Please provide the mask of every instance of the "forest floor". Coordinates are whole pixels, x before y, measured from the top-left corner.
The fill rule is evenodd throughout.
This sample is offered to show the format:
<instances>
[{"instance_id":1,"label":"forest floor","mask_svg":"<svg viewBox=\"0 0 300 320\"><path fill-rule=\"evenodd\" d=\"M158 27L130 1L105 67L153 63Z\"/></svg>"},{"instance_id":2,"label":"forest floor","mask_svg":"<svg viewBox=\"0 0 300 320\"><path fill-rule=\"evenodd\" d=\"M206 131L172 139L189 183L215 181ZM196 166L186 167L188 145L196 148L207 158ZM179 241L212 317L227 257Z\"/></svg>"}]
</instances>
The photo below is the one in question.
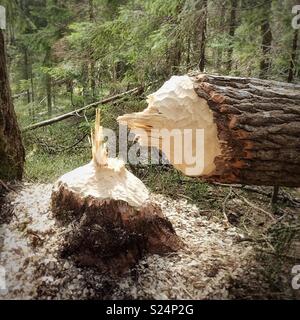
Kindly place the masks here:
<instances>
[{"instance_id":1,"label":"forest floor","mask_svg":"<svg viewBox=\"0 0 300 320\"><path fill-rule=\"evenodd\" d=\"M50 209L50 200L52 184L24 183L12 186L14 190L3 196L0 211L0 266L5 267L7 291L0 290L0 299L165 299L300 299L300 290L293 290L291 284L293 276L291 272L293 266L300 263L300 213L297 190L281 190L279 202L276 210L271 211L269 203L270 188L248 190L218 186L207 186L197 205L187 196L177 192L176 197L153 193L152 200L160 205L164 213L171 221L177 233L185 243L184 248L178 252L163 256L151 255L144 257L134 269L122 277L115 278L90 268L80 268L70 260L62 259L59 254L65 228L57 225Z\"/></svg>"}]
</instances>

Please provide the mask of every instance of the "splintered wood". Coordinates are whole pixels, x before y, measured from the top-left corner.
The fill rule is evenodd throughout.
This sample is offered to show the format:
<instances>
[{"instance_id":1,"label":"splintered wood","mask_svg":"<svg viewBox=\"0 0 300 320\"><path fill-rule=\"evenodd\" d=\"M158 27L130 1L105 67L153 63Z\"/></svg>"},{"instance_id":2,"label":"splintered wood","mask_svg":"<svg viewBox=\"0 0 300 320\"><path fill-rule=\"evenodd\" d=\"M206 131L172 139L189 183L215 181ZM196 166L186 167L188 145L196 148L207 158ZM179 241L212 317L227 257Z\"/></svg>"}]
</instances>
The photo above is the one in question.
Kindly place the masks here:
<instances>
[{"instance_id":1,"label":"splintered wood","mask_svg":"<svg viewBox=\"0 0 300 320\"><path fill-rule=\"evenodd\" d=\"M100 117L100 111L99 109L96 110L95 129L94 133L92 129L91 133L92 149L92 154L93 160L97 166L107 166L108 162L107 149L106 144L104 141L103 127L101 126Z\"/></svg>"}]
</instances>

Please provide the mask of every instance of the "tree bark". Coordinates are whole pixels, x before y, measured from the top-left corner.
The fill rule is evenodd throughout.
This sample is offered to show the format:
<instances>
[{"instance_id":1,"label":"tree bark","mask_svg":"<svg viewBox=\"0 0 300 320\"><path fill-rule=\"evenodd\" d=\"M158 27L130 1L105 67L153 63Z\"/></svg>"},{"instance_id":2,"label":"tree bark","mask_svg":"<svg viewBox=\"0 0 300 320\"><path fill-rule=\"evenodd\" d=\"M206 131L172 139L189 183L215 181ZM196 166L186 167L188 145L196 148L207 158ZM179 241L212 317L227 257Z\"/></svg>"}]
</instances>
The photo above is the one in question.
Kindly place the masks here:
<instances>
[{"instance_id":1,"label":"tree bark","mask_svg":"<svg viewBox=\"0 0 300 320\"><path fill-rule=\"evenodd\" d=\"M212 112L218 131L218 136L221 146L221 155L215 159L216 170L211 175L207 176L207 180L225 183L234 183L264 185L300 186L300 86L285 83L256 79L201 75L193 78L195 89L199 97L206 100Z\"/></svg>"},{"instance_id":2,"label":"tree bark","mask_svg":"<svg viewBox=\"0 0 300 320\"><path fill-rule=\"evenodd\" d=\"M17 122L16 115L14 109L9 82L9 78L7 70L6 55L4 34L0 29L0 179L7 180L21 179L23 174L23 170L25 155L20 132Z\"/></svg>"},{"instance_id":3,"label":"tree bark","mask_svg":"<svg viewBox=\"0 0 300 320\"><path fill-rule=\"evenodd\" d=\"M171 223L163 214L160 207L158 205L147 203L140 207L136 208L121 200L108 199L104 200L99 200L91 196L84 198L71 191L66 187L60 186L52 195L52 209L58 222L68 227L68 232L65 236L64 246L61 249L61 255L65 258L70 257L80 266L96 267L103 272L108 272L112 274L122 274L132 267L146 254L167 254L178 250L183 247L183 244L177 235Z\"/></svg>"}]
</instances>

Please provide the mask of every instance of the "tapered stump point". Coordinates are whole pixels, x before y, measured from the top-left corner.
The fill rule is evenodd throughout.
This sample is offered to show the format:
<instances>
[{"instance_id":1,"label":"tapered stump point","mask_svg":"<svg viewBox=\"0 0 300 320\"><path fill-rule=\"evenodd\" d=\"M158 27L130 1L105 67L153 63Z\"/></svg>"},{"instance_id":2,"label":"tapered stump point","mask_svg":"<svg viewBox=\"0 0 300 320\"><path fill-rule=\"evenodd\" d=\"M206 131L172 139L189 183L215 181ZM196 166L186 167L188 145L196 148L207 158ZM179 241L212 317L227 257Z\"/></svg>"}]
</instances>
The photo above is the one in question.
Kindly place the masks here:
<instances>
[{"instance_id":1,"label":"tapered stump point","mask_svg":"<svg viewBox=\"0 0 300 320\"><path fill-rule=\"evenodd\" d=\"M97 112L96 121L96 131L92 134L93 148L93 160L88 164L62 176L55 184L52 195L52 210L59 222L67 226L68 232L66 232L62 253L66 257L72 257L79 265L96 267L105 272L121 274L137 263L146 253L161 254L176 251L182 247L182 243L176 234L169 220L163 216L161 209L158 205L151 203L148 190L142 182L125 168L124 163L118 159L107 158L106 148L102 136L102 129L100 125L100 116Z\"/></svg>"}]
</instances>

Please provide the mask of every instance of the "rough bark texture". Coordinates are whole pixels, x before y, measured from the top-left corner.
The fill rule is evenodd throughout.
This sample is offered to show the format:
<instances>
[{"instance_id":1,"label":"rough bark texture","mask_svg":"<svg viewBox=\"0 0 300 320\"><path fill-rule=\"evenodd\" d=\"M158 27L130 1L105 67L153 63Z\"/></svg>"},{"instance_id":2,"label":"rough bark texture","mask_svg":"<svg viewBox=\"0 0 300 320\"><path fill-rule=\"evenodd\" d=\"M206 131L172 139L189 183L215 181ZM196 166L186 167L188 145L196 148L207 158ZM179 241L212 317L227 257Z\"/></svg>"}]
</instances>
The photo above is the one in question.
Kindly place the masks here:
<instances>
[{"instance_id":1,"label":"rough bark texture","mask_svg":"<svg viewBox=\"0 0 300 320\"><path fill-rule=\"evenodd\" d=\"M205 99L213 112L214 120L217 126L221 149L221 155L215 159L216 169L214 173L204 178L210 181L226 183L235 183L261 185L267 185L300 186L300 85L296 85L258 79L216 76L199 74L192 76L195 90L200 98Z\"/></svg>"},{"instance_id":2,"label":"rough bark texture","mask_svg":"<svg viewBox=\"0 0 300 320\"><path fill-rule=\"evenodd\" d=\"M20 179L22 178L24 161L24 150L21 138L20 130L19 130L12 100L7 69L5 47L5 41L3 32L0 29L0 179L9 180Z\"/></svg>"},{"instance_id":3,"label":"rough bark texture","mask_svg":"<svg viewBox=\"0 0 300 320\"><path fill-rule=\"evenodd\" d=\"M95 267L104 272L109 272L112 274L122 274L135 265L146 253L159 254L163 254L175 251L182 247L182 243L176 234L169 220L163 216L160 208L156 205L148 203L139 208L134 208L124 201L111 199L101 200L92 197L84 198L79 196L62 185L57 191L52 193L52 210L60 222L68 226L68 231L65 236L65 243L62 250L62 257L72 257L78 265Z\"/></svg>"}]
</instances>

